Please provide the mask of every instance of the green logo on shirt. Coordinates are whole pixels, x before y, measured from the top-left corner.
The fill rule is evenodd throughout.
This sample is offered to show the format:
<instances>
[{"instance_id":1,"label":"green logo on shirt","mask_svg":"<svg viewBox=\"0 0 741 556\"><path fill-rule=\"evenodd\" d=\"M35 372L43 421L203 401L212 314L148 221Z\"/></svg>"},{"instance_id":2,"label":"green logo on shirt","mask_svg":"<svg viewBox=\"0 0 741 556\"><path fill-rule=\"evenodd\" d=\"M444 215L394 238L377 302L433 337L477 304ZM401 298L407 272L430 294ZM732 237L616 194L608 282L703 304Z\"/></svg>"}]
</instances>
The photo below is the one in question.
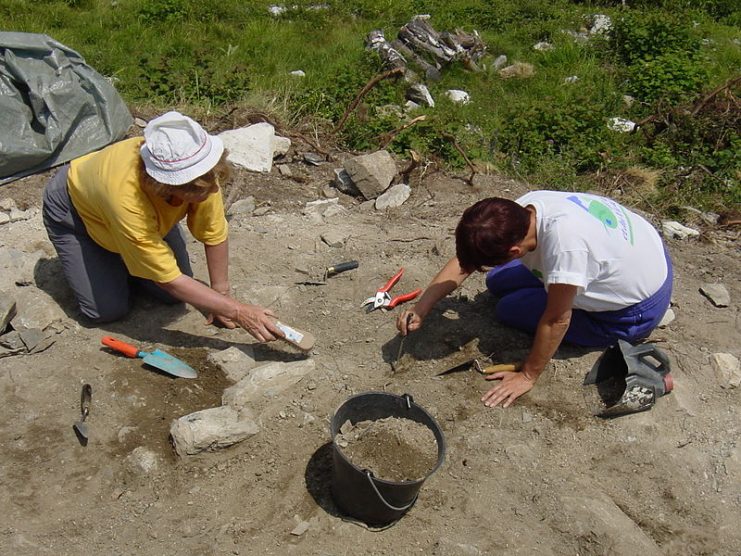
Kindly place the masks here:
<instances>
[{"instance_id":1,"label":"green logo on shirt","mask_svg":"<svg viewBox=\"0 0 741 556\"><path fill-rule=\"evenodd\" d=\"M615 207L621 211L622 223L613 210L600 201L593 199L588 199L589 203L588 205L580 198L576 195L572 195L566 198L571 201L597 219L607 228L614 229L618 228L623 237L633 245L633 234L631 222L623 207L610 200L607 201L613 203Z\"/></svg>"}]
</instances>

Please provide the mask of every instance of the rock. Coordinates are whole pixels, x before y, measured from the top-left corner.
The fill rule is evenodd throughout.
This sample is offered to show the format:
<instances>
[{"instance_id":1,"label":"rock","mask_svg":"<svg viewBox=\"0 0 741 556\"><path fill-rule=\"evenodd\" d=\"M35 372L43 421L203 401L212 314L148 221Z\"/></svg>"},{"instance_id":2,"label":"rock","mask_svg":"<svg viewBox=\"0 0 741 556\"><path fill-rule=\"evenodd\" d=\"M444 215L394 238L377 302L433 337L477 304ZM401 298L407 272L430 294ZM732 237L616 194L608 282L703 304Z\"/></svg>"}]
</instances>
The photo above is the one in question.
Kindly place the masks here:
<instances>
[{"instance_id":1,"label":"rock","mask_svg":"<svg viewBox=\"0 0 741 556\"><path fill-rule=\"evenodd\" d=\"M208 354L207 361L219 367L224 373L228 380L235 383L243 379L257 364L255 359L254 348L248 345L243 345L241 348L233 347L217 352Z\"/></svg>"},{"instance_id":2,"label":"rock","mask_svg":"<svg viewBox=\"0 0 741 556\"><path fill-rule=\"evenodd\" d=\"M222 397L222 403L226 406L240 409L266 397L270 398L274 397L300 381L305 376L316 368L312 358L293 362L273 362L254 368L242 380L225 390Z\"/></svg>"},{"instance_id":3,"label":"rock","mask_svg":"<svg viewBox=\"0 0 741 556\"><path fill-rule=\"evenodd\" d=\"M633 96L629 95L623 95L622 99L625 106L629 108L635 103L635 99Z\"/></svg>"},{"instance_id":4,"label":"rock","mask_svg":"<svg viewBox=\"0 0 741 556\"><path fill-rule=\"evenodd\" d=\"M304 534L309 529L310 525L308 521L302 521L291 531L291 535L298 536L300 536Z\"/></svg>"},{"instance_id":5,"label":"rock","mask_svg":"<svg viewBox=\"0 0 741 556\"><path fill-rule=\"evenodd\" d=\"M345 243L350 236L350 232L346 230L330 230L321 234L321 240L330 247L338 248L343 247Z\"/></svg>"},{"instance_id":6,"label":"rock","mask_svg":"<svg viewBox=\"0 0 741 556\"><path fill-rule=\"evenodd\" d=\"M7 214L3 212L0 212L0 225L5 224L10 222L10 216Z\"/></svg>"},{"instance_id":7,"label":"rock","mask_svg":"<svg viewBox=\"0 0 741 556\"><path fill-rule=\"evenodd\" d=\"M292 143L290 139L285 137L274 135L272 142L273 154L273 158L277 158L285 156L289 151Z\"/></svg>"},{"instance_id":8,"label":"rock","mask_svg":"<svg viewBox=\"0 0 741 556\"><path fill-rule=\"evenodd\" d=\"M1 346L16 353L26 351L26 346L23 341L19 332L17 331L11 331L7 333L0 336L0 346Z\"/></svg>"},{"instance_id":9,"label":"rock","mask_svg":"<svg viewBox=\"0 0 741 556\"><path fill-rule=\"evenodd\" d=\"M370 154L354 157L346 161L343 166L355 186L367 200L375 199L388 188L397 171L394 160L388 151L381 150Z\"/></svg>"},{"instance_id":10,"label":"rock","mask_svg":"<svg viewBox=\"0 0 741 556\"><path fill-rule=\"evenodd\" d=\"M44 331L48 326L55 322L62 320L66 316L61 308L50 296L44 292L35 288L21 288L17 300L17 314L11 321L13 328L19 332L36 328Z\"/></svg>"},{"instance_id":11,"label":"rock","mask_svg":"<svg viewBox=\"0 0 741 556\"><path fill-rule=\"evenodd\" d=\"M430 107L434 107L435 103L433 98L429 92L428 88L423 83L416 83L407 89L406 98L420 105L424 104Z\"/></svg>"},{"instance_id":12,"label":"rock","mask_svg":"<svg viewBox=\"0 0 741 556\"><path fill-rule=\"evenodd\" d=\"M608 120L607 126L610 130L623 133L628 133L633 131L636 127L636 123L630 120L624 118L618 117L613 117Z\"/></svg>"},{"instance_id":13,"label":"rock","mask_svg":"<svg viewBox=\"0 0 741 556\"><path fill-rule=\"evenodd\" d=\"M532 46L534 50L542 52L546 51L550 51L554 49L554 46L550 43L545 41L541 41Z\"/></svg>"},{"instance_id":14,"label":"rock","mask_svg":"<svg viewBox=\"0 0 741 556\"><path fill-rule=\"evenodd\" d=\"M17 207L15 200L9 197L4 198L0 199L0 211L9 212Z\"/></svg>"},{"instance_id":15,"label":"rock","mask_svg":"<svg viewBox=\"0 0 741 556\"><path fill-rule=\"evenodd\" d=\"M292 177L293 174L289 166L284 164L278 164L277 168L280 174L285 177Z\"/></svg>"},{"instance_id":16,"label":"rock","mask_svg":"<svg viewBox=\"0 0 741 556\"><path fill-rule=\"evenodd\" d=\"M502 68L497 72L502 79L517 78L529 78L535 75L535 69L533 65L528 63L517 62L509 66Z\"/></svg>"},{"instance_id":17,"label":"rock","mask_svg":"<svg viewBox=\"0 0 741 556\"><path fill-rule=\"evenodd\" d=\"M411 112L416 110L420 108L420 104L417 103L411 100L407 100L404 105L404 108L406 112Z\"/></svg>"},{"instance_id":18,"label":"rock","mask_svg":"<svg viewBox=\"0 0 741 556\"><path fill-rule=\"evenodd\" d=\"M7 326L16 314L16 300L4 291L0 291L0 334L3 334L6 330Z\"/></svg>"},{"instance_id":19,"label":"rock","mask_svg":"<svg viewBox=\"0 0 741 556\"><path fill-rule=\"evenodd\" d=\"M338 205L339 200L336 196L331 198L320 199L313 201L307 202L302 210L302 215L309 215L314 214L323 215L326 210L330 207L334 205Z\"/></svg>"},{"instance_id":20,"label":"rock","mask_svg":"<svg viewBox=\"0 0 741 556\"><path fill-rule=\"evenodd\" d=\"M30 329L19 331L19 335L21 340L29 352L33 351L44 339L45 335L41 329L35 328Z\"/></svg>"},{"instance_id":21,"label":"rock","mask_svg":"<svg viewBox=\"0 0 741 556\"><path fill-rule=\"evenodd\" d=\"M212 451L230 446L258 433L260 428L249 410L245 408L238 410L226 405L196 412L176 419L171 424L170 433L176 452L181 456L197 454L203 451Z\"/></svg>"},{"instance_id":22,"label":"rock","mask_svg":"<svg viewBox=\"0 0 741 556\"><path fill-rule=\"evenodd\" d=\"M303 160L308 164L314 166L318 166L322 164L326 161L325 157L316 153L308 152L303 154Z\"/></svg>"},{"instance_id":23,"label":"rock","mask_svg":"<svg viewBox=\"0 0 741 556\"><path fill-rule=\"evenodd\" d=\"M132 451L126 458L128 465L135 471L147 474L157 469L159 464L157 455L153 452L145 447L139 446Z\"/></svg>"},{"instance_id":24,"label":"rock","mask_svg":"<svg viewBox=\"0 0 741 556\"><path fill-rule=\"evenodd\" d=\"M494 60L493 65L494 70L499 70L506 66L508 59L506 55L500 55Z\"/></svg>"},{"instance_id":25,"label":"rock","mask_svg":"<svg viewBox=\"0 0 741 556\"><path fill-rule=\"evenodd\" d=\"M355 185L350 176L344 168L337 168L339 169L334 169L335 179L333 183L337 190L345 194L353 196L361 195L360 191Z\"/></svg>"},{"instance_id":26,"label":"rock","mask_svg":"<svg viewBox=\"0 0 741 556\"><path fill-rule=\"evenodd\" d=\"M272 210L270 206L263 206L257 208L252 212L253 216L263 216L267 214Z\"/></svg>"},{"instance_id":27,"label":"rock","mask_svg":"<svg viewBox=\"0 0 741 556\"><path fill-rule=\"evenodd\" d=\"M304 71L302 70L294 70L290 72L289 71L289 75L296 77L305 77L306 75Z\"/></svg>"},{"instance_id":28,"label":"rock","mask_svg":"<svg viewBox=\"0 0 741 556\"><path fill-rule=\"evenodd\" d=\"M264 173L269 173L272 167L273 154L274 130L273 126L265 121L245 127L223 132L218 135L222 140L229 151L228 160L234 164L252 171Z\"/></svg>"},{"instance_id":29,"label":"rock","mask_svg":"<svg viewBox=\"0 0 741 556\"><path fill-rule=\"evenodd\" d=\"M140 128L144 128L147 126L148 122L142 118L136 117L134 120L135 125Z\"/></svg>"},{"instance_id":30,"label":"rock","mask_svg":"<svg viewBox=\"0 0 741 556\"><path fill-rule=\"evenodd\" d=\"M730 294L726 288L722 283L703 283L700 288L699 291L710 300L713 305L720 308L729 306L730 302Z\"/></svg>"},{"instance_id":31,"label":"rock","mask_svg":"<svg viewBox=\"0 0 741 556\"><path fill-rule=\"evenodd\" d=\"M446 91L446 95L452 102L460 104L467 104L470 102L470 98L469 94L465 91L461 90L452 89Z\"/></svg>"},{"instance_id":32,"label":"rock","mask_svg":"<svg viewBox=\"0 0 741 556\"><path fill-rule=\"evenodd\" d=\"M701 232L685 226L675 221L664 221L662 224L662 230L665 237L682 240L692 237L698 237Z\"/></svg>"},{"instance_id":33,"label":"rock","mask_svg":"<svg viewBox=\"0 0 741 556\"><path fill-rule=\"evenodd\" d=\"M15 222L22 221L30 219L34 215L32 210L23 211L16 208L12 208L9 213L10 222Z\"/></svg>"},{"instance_id":34,"label":"rock","mask_svg":"<svg viewBox=\"0 0 741 556\"><path fill-rule=\"evenodd\" d=\"M227 211L227 216L229 217L233 216L248 215L252 214L256 207L255 199L252 195L248 197L243 199L239 199L230 206Z\"/></svg>"},{"instance_id":35,"label":"rock","mask_svg":"<svg viewBox=\"0 0 741 556\"><path fill-rule=\"evenodd\" d=\"M577 83L575 82L579 81L579 77L575 75L571 75L573 76L569 76L564 79L564 83L568 84Z\"/></svg>"},{"instance_id":36,"label":"rock","mask_svg":"<svg viewBox=\"0 0 741 556\"><path fill-rule=\"evenodd\" d=\"M659 329L667 326L674 321L676 317L672 308L668 308L658 325Z\"/></svg>"},{"instance_id":37,"label":"rock","mask_svg":"<svg viewBox=\"0 0 741 556\"><path fill-rule=\"evenodd\" d=\"M375 208L378 210L386 210L384 209L399 207L408 199L411 194L411 188L409 185L401 183L390 188L375 200Z\"/></svg>"},{"instance_id":38,"label":"rock","mask_svg":"<svg viewBox=\"0 0 741 556\"><path fill-rule=\"evenodd\" d=\"M741 384L741 361L733 355L729 353L716 353L711 356L710 361L722 388L738 388Z\"/></svg>"}]
</instances>

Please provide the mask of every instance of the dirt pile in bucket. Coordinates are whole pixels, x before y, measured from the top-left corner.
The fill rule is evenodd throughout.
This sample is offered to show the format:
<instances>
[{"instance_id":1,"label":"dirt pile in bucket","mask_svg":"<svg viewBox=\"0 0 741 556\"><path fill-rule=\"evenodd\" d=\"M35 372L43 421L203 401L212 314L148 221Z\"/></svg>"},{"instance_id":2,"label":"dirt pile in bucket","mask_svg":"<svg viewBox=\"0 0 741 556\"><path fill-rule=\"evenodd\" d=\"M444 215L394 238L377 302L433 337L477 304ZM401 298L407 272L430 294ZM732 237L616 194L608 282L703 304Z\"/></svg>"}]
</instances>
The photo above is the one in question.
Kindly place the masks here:
<instances>
[{"instance_id":1,"label":"dirt pile in bucket","mask_svg":"<svg viewBox=\"0 0 741 556\"><path fill-rule=\"evenodd\" d=\"M432 431L426 426L411 419L389 417L384 419L361 421L354 425L348 420L342 426L339 433L335 438L335 442L350 462L360 469L369 469L377 478L392 482L415 481L426 478L436 464L438 457L436 440Z\"/></svg>"}]
</instances>

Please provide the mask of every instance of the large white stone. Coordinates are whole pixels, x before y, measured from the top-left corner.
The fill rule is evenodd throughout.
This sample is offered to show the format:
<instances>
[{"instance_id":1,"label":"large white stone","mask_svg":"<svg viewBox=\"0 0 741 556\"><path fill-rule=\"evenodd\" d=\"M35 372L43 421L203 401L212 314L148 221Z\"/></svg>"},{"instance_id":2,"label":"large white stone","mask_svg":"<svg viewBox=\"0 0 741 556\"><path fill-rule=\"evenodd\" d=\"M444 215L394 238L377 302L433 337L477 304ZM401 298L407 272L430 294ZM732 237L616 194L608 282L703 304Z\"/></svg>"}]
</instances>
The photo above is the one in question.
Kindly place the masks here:
<instances>
[{"instance_id":1,"label":"large white stone","mask_svg":"<svg viewBox=\"0 0 741 556\"><path fill-rule=\"evenodd\" d=\"M273 398L298 382L315 368L315 364L312 358L293 362L272 362L252 369L246 377L224 391L221 402L226 406L237 408L243 408L264 398Z\"/></svg>"},{"instance_id":2,"label":"large white stone","mask_svg":"<svg viewBox=\"0 0 741 556\"><path fill-rule=\"evenodd\" d=\"M203 451L212 451L230 446L258 433L260 429L251 412L246 408L236 409L229 406L221 406L200 411L181 417L172 422L170 432L176 452L181 456L197 454Z\"/></svg>"},{"instance_id":3,"label":"large white stone","mask_svg":"<svg viewBox=\"0 0 741 556\"><path fill-rule=\"evenodd\" d=\"M247 127L226 131L219 134L229 152L227 159L235 165L254 171L264 173L270 173L272 166L275 135L274 127L265 121Z\"/></svg>"}]
</instances>

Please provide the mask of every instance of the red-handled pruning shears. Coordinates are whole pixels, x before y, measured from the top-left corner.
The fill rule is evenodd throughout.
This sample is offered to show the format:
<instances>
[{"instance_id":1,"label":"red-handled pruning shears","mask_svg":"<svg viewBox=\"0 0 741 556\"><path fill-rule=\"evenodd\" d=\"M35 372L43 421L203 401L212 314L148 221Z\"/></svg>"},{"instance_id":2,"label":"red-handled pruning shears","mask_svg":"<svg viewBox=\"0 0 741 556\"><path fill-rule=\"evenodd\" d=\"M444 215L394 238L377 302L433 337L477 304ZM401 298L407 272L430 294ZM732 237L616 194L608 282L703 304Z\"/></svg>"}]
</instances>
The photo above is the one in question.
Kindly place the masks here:
<instances>
[{"instance_id":1,"label":"red-handled pruning shears","mask_svg":"<svg viewBox=\"0 0 741 556\"><path fill-rule=\"evenodd\" d=\"M402 267L389 281L372 296L363 301L360 307L367 306L368 312L378 309L390 310L399 304L409 301L415 298L422 292L421 288L405 294L397 296L392 298L388 291L400 280L405 270Z\"/></svg>"}]
</instances>

